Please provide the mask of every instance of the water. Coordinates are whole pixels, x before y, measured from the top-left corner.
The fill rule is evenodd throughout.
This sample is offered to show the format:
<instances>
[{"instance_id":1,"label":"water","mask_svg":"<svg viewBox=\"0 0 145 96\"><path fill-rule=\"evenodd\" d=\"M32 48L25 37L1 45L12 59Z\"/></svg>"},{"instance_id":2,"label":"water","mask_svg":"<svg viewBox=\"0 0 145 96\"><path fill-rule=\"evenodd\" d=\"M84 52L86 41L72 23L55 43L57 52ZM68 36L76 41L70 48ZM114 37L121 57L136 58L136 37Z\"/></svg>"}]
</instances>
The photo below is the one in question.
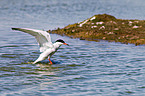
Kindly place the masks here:
<instances>
[{"instance_id":1,"label":"water","mask_svg":"<svg viewBox=\"0 0 145 96\"><path fill-rule=\"evenodd\" d=\"M124 44L103 41L99 42L81 40L77 39L72 39L64 36L64 37L55 34L51 34L52 39L53 43L58 38L64 39L71 46L62 46L58 51L52 58L53 65L48 65L48 60L45 60L35 65L30 63L34 61L40 55L39 49L35 40L31 35L25 34L21 32L12 31L10 27L24 27L40 29L48 30L49 29L61 28L69 24L79 22L92 16L96 14L100 14L105 13L110 14L118 18L127 19L145 19L145 15L144 11L145 7L145 0L78 0L13 0L0 0L0 67L0 95L3 96L126 96L130 96L134 95L139 96L145 96L145 50L145 46L135 46L131 44L126 45Z\"/></svg>"}]
</instances>

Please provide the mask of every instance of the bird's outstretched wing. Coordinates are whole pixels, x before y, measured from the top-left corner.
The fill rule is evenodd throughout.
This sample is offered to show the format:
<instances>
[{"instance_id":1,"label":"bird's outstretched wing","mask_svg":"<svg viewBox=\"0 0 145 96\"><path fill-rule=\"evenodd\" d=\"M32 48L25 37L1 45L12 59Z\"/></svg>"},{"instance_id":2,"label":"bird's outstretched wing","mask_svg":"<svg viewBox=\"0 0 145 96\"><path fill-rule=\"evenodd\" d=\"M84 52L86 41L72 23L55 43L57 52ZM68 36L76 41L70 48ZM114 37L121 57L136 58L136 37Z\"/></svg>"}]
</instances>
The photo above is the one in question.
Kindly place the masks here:
<instances>
[{"instance_id":1,"label":"bird's outstretched wing","mask_svg":"<svg viewBox=\"0 0 145 96\"><path fill-rule=\"evenodd\" d=\"M33 29L25 28L12 28L12 30L17 30L33 35L31 36L35 36L36 39L39 44L40 48L40 52L44 52L46 49L50 47L50 48L54 46L53 45L51 41L51 38L49 33L45 31Z\"/></svg>"}]
</instances>

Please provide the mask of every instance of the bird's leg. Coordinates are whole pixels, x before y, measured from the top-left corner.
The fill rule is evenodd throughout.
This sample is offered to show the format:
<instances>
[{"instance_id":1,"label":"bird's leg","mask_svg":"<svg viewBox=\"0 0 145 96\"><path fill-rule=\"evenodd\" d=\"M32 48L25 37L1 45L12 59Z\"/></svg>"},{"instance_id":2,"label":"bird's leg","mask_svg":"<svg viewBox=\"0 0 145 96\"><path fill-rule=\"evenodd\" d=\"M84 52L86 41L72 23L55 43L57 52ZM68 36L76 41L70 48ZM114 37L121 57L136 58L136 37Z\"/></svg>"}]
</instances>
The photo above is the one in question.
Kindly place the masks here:
<instances>
[{"instance_id":1,"label":"bird's leg","mask_svg":"<svg viewBox=\"0 0 145 96\"><path fill-rule=\"evenodd\" d=\"M53 64L51 60L49 59L51 58L48 59L50 62L50 64Z\"/></svg>"}]
</instances>

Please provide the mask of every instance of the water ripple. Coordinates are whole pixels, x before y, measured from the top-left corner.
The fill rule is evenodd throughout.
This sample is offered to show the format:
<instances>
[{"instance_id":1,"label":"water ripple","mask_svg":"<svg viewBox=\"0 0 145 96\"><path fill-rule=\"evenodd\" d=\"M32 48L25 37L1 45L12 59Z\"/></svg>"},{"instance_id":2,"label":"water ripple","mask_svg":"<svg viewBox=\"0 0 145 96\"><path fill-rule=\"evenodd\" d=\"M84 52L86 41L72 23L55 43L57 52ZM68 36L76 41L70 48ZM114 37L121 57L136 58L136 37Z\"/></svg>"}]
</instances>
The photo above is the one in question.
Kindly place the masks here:
<instances>
[{"instance_id":1,"label":"water ripple","mask_svg":"<svg viewBox=\"0 0 145 96\"><path fill-rule=\"evenodd\" d=\"M0 32L0 39L1 43L0 48L0 91L3 96L30 96L28 95L37 96L61 96L96 96L96 94L100 96L127 96L134 95L145 96L145 80L144 76L145 72L145 50L145 46L135 46L131 44L126 45L124 44L103 41L99 42L88 41L76 39L72 39L64 36L60 36L55 34L51 34L52 40L54 42L59 38L64 40L71 46L62 46L58 51L51 59L54 64L50 65L48 60L45 60L36 64L32 64L38 57L40 53L38 48L37 43L34 38L27 34L19 32L12 31L10 27L25 27L48 30L49 29L54 29L58 27L62 28L67 25L82 21L96 14L107 13L114 15L118 18L140 19L144 19L144 0L137 1L127 0L120 0L115 1L103 0L84 0L62 0L61 2L58 0L0 0Z\"/></svg>"}]
</instances>

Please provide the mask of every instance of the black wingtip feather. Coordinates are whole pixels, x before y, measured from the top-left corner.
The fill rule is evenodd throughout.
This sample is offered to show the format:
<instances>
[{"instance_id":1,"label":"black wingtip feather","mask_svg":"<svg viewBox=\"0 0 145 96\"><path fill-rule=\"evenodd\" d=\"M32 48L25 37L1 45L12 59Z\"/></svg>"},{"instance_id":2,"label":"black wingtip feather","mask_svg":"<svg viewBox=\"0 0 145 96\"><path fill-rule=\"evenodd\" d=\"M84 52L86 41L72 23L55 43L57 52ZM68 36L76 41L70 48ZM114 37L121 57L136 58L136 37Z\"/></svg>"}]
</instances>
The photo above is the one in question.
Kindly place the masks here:
<instances>
[{"instance_id":1,"label":"black wingtip feather","mask_svg":"<svg viewBox=\"0 0 145 96\"><path fill-rule=\"evenodd\" d=\"M18 28L10 28L13 30L18 30Z\"/></svg>"}]
</instances>

